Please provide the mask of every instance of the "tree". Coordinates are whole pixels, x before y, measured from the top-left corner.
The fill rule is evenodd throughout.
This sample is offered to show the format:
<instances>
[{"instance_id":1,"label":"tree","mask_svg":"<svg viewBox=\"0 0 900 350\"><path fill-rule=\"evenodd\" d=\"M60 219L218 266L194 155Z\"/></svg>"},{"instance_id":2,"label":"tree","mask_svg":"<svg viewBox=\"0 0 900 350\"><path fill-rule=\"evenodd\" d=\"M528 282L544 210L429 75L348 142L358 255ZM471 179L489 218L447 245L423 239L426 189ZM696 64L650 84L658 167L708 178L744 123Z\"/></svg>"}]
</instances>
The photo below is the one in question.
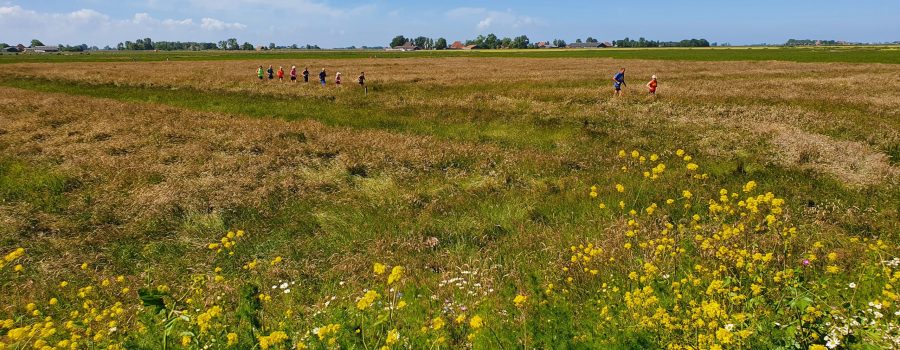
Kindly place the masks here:
<instances>
[{"instance_id":1,"label":"tree","mask_svg":"<svg viewBox=\"0 0 900 350\"><path fill-rule=\"evenodd\" d=\"M479 35L479 36L475 38L471 45L476 45L476 47L481 49L485 48L485 41L486 37L483 35Z\"/></svg>"},{"instance_id":2,"label":"tree","mask_svg":"<svg viewBox=\"0 0 900 350\"><path fill-rule=\"evenodd\" d=\"M152 50L154 49L153 42L150 38L144 38L143 43L144 41L144 45L143 49L146 50Z\"/></svg>"},{"instance_id":3,"label":"tree","mask_svg":"<svg viewBox=\"0 0 900 350\"><path fill-rule=\"evenodd\" d=\"M516 37L512 40L511 47L514 48L519 49L523 49L528 48L530 42L529 38L525 35L521 35L521 36Z\"/></svg>"},{"instance_id":4,"label":"tree","mask_svg":"<svg viewBox=\"0 0 900 350\"><path fill-rule=\"evenodd\" d=\"M392 47L403 46L408 40L402 35L398 35L392 39L390 43L390 47Z\"/></svg>"},{"instance_id":5,"label":"tree","mask_svg":"<svg viewBox=\"0 0 900 350\"><path fill-rule=\"evenodd\" d=\"M10 46L11 45L9 45L6 43L0 43L0 48L6 48Z\"/></svg>"},{"instance_id":6,"label":"tree","mask_svg":"<svg viewBox=\"0 0 900 350\"><path fill-rule=\"evenodd\" d=\"M585 42L590 43L597 43L600 42L596 39L592 37L587 37L585 40Z\"/></svg>"},{"instance_id":7,"label":"tree","mask_svg":"<svg viewBox=\"0 0 900 350\"><path fill-rule=\"evenodd\" d=\"M428 38L423 36L419 36L412 40L413 44L418 47L425 49L428 49Z\"/></svg>"},{"instance_id":8,"label":"tree","mask_svg":"<svg viewBox=\"0 0 900 350\"><path fill-rule=\"evenodd\" d=\"M272 50L276 48L276 44L274 43L270 43L268 47Z\"/></svg>"},{"instance_id":9,"label":"tree","mask_svg":"<svg viewBox=\"0 0 900 350\"><path fill-rule=\"evenodd\" d=\"M448 46L447 41L445 38L441 37L442 38L438 38L435 43L435 49L440 50L448 49L447 48Z\"/></svg>"},{"instance_id":10,"label":"tree","mask_svg":"<svg viewBox=\"0 0 900 350\"><path fill-rule=\"evenodd\" d=\"M487 49L496 49L500 46L500 42L496 35L492 33L490 33L485 38L483 44Z\"/></svg>"},{"instance_id":11,"label":"tree","mask_svg":"<svg viewBox=\"0 0 900 350\"><path fill-rule=\"evenodd\" d=\"M511 48L512 46L512 39L508 37L504 37L500 42L502 43L499 45L503 48Z\"/></svg>"},{"instance_id":12,"label":"tree","mask_svg":"<svg viewBox=\"0 0 900 350\"><path fill-rule=\"evenodd\" d=\"M566 47L567 45L567 43L562 39L556 39L553 41L553 45L557 47Z\"/></svg>"},{"instance_id":13,"label":"tree","mask_svg":"<svg viewBox=\"0 0 900 350\"><path fill-rule=\"evenodd\" d=\"M236 38L228 38L227 41L228 50L238 50L240 47L238 42Z\"/></svg>"},{"instance_id":14,"label":"tree","mask_svg":"<svg viewBox=\"0 0 900 350\"><path fill-rule=\"evenodd\" d=\"M116 50L123 50L125 49L125 45L121 42L117 44Z\"/></svg>"},{"instance_id":15,"label":"tree","mask_svg":"<svg viewBox=\"0 0 900 350\"><path fill-rule=\"evenodd\" d=\"M31 47L41 46L45 46L44 45L40 40L36 39L32 39L31 42Z\"/></svg>"},{"instance_id":16,"label":"tree","mask_svg":"<svg viewBox=\"0 0 900 350\"><path fill-rule=\"evenodd\" d=\"M254 46L248 42L246 42L242 45L241 49L244 50L250 51L254 50Z\"/></svg>"},{"instance_id":17,"label":"tree","mask_svg":"<svg viewBox=\"0 0 900 350\"><path fill-rule=\"evenodd\" d=\"M579 38L580 39L576 39L575 43L583 43L581 39Z\"/></svg>"}]
</instances>

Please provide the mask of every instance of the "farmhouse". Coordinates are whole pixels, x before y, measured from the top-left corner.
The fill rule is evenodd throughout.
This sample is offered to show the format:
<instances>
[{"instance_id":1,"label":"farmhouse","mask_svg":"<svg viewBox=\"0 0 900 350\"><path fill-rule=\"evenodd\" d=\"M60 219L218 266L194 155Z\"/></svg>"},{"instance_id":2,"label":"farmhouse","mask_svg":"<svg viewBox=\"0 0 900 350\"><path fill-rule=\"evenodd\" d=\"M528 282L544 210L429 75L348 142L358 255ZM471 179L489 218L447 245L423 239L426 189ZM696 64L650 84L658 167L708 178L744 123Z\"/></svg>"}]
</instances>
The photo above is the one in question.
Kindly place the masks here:
<instances>
[{"instance_id":1,"label":"farmhouse","mask_svg":"<svg viewBox=\"0 0 900 350\"><path fill-rule=\"evenodd\" d=\"M14 46L10 46L2 49L3 52L19 52L18 48Z\"/></svg>"},{"instance_id":2,"label":"farmhouse","mask_svg":"<svg viewBox=\"0 0 900 350\"><path fill-rule=\"evenodd\" d=\"M448 49L457 50L462 50L466 48L466 46L460 41L456 41L451 45L450 45Z\"/></svg>"},{"instance_id":3,"label":"farmhouse","mask_svg":"<svg viewBox=\"0 0 900 350\"><path fill-rule=\"evenodd\" d=\"M402 51L414 51L422 49L411 42L407 41L404 45L398 46L396 46L392 48L393 50Z\"/></svg>"},{"instance_id":4,"label":"farmhouse","mask_svg":"<svg viewBox=\"0 0 900 350\"><path fill-rule=\"evenodd\" d=\"M52 52L56 52L60 51L58 46L33 46L35 47L26 48L25 50L26 52L43 53Z\"/></svg>"},{"instance_id":5,"label":"farmhouse","mask_svg":"<svg viewBox=\"0 0 900 350\"><path fill-rule=\"evenodd\" d=\"M542 49L546 49L557 48L557 46L552 44L551 42L545 41L540 41L542 42L537 42L535 45L536 48Z\"/></svg>"}]
</instances>

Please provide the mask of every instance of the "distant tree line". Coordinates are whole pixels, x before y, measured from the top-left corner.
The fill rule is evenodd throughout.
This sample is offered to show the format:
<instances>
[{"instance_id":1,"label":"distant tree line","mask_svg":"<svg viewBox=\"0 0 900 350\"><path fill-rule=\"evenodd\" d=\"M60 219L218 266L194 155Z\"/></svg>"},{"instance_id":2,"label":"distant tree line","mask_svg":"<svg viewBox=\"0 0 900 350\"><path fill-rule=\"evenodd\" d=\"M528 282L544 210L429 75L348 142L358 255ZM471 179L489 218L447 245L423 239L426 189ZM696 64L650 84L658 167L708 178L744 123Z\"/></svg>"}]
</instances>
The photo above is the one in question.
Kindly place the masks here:
<instances>
[{"instance_id":1,"label":"distant tree line","mask_svg":"<svg viewBox=\"0 0 900 350\"><path fill-rule=\"evenodd\" d=\"M74 45L70 45L60 44L56 46L58 47L59 51L68 52L73 52L94 51L101 50L96 46L89 46L86 44ZM30 47L47 46L40 40L36 39L32 39L30 43ZM0 49L4 49L12 45L5 43L0 43Z\"/></svg>"},{"instance_id":2,"label":"distant tree line","mask_svg":"<svg viewBox=\"0 0 900 350\"><path fill-rule=\"evenodd\" d=\"M800 39L790 39L783 45L788 46L804 46L827 45L831 46L836 45L843 45L847 43L841 42L833 40L822 40Z\"/></svg>"},{"instance_id":3,"label":"distant tree line","mask_svg":"<svg viewBox=\"0 0 900 350\"><path fill-rule=\"evenodd\" d=\"M197 51L204 50L244 50L249 51L254 50L257 48L248 42L241 43L235 38L231 38L215 42L204 42L158 41L154 42L151 38L144 38L133 41L128 41L117 43L116 50L158 50L162 51L185 50ZM301 49L316 50L321 49L316 45L310 45L300 46L296 44L288 46L279 46L271 42L268 46L269 49Z\"/></svg>"},{"instance_id":4,"label":"distant tree line","mask_svg":"<svg viewBox=\"0 0 900 350\"><path fill-rule=\"evenodd\" d=\"M463 41L466 46L474 45L477 49L516 49L537 48L537 44L531 42L527 36L523 35L512 38L507 37L501 38L492 33L487 35L480 35L476 38ZM626 37L625 39L613 41L615 47L702 47L717 46L716 42L712 44L705 39L687 39L679 41L659 41L642 38L635 40ZM409 43L426 50L442 50L448 48L447 40L443 38L434 39L422 36L416 37L409 37L398 35L391 40L390 47L397 47ZM576 39L574 43L599 43L598 39L591 37L584 39ZM567 42L562 39L554 39L551 44L556 47L567 47Z\"/></svg>"},{"instance_id":5,"label":"distant tree line","mask_svg":"<svg viewBox=\"0 0 900 350\"><path fill-rule=\"evenodd\" d=\"M619 47L637 48L644 47L708 47L713 46L705 39L687 39L679 41L663 41L647 40L642 37L637 40L633 40L627 37L621 40L617 40L613 41L614 46Z\"/></svg>"},{"instance_id":6,"label":"distant tree line","mask_svg":"<svg viewBox=\"0 0 900 350\"><path fill-rule=\"evenodd\" d=\"M487 35L480 35L474 39L464 40L466 46L474 45L477 49L495 49L510 48L523 49L532 47L529 38L525 35L518 36L514 38L505 37L501 39L492 33ZM408 42L420 48L428 50L443 50L449 48L447 39L441 38L434 39L422 36L408 38L402 35L398 35L391 40L390 47L402 46Z\"/></svg>"}]
</instances>

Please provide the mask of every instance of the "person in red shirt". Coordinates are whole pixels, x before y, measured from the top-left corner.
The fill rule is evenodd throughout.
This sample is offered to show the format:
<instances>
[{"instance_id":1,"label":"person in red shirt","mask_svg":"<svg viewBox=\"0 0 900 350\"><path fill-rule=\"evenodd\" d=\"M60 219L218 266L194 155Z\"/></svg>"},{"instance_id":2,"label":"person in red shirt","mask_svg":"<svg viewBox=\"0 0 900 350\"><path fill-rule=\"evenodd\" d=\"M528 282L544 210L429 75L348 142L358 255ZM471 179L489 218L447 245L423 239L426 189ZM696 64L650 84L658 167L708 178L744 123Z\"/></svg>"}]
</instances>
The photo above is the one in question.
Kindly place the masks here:
<instances>
[{"instance_id":1,"label":"person in red shirt","mask_svg":"<svg viewBox=\"0 0 900 350\"><path fill-rule=\"evenodd\" d=\"M278 72L277 70L277 74L279 81L283 82L284 80L284 72L283 67L280 66Z\"/></svg>"},{"instance_id":2,"label":"person in red shirt","mask_svg":"<svg viewBox=\"0 0 900 350\"><path fill-rule=\"evenodd\" d=\"M658 86L657 77L656 75L653 75L651 79L647 84L648 89L650 95L655 97L656 95L656 91Z\"/></svg>"}]
</instances>

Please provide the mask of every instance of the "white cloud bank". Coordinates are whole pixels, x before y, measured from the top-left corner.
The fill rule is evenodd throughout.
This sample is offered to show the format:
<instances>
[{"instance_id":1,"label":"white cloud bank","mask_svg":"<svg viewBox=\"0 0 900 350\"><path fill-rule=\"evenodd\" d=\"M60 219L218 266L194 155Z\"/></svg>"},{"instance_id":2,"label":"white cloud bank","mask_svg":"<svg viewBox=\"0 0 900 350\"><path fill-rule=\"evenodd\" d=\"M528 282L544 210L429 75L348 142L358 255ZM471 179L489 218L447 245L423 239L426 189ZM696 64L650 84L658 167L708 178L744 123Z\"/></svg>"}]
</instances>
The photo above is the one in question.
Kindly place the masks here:
<instances>
[{"instance_id":1,"label":"white cloud bank","mask_svg":"<svg viewBox=\"0 0 900 350\"><path fill-rule=\"evenodd\" d=\"M107 15L91 9L83 9L67 13L38 12L15 5L10 6L0 6L0 40L4 40L13 45L19 43L28 44L32 38L39 39L48 45L60 43L69 44L85 43L98 46L113 45L118 42L139 38L150 37L156 40L181 40L186 41L209 40L220 40L237 32L248 27L240 23L232 23L213 18L206 17L197 22L190 18L180 19L157 19L146 13L136 13L132 18L122 19L114 19Z\"/></svg>"},{"instance_id":2,"label":"white cloud bank","mask_svg":"<svg viewBox=\"0 0 900 350\"><path fill-rule=\"evenodd\" d=\"M503 11L490 10L485 8L467 7L461 7L447 11L446 16L451 20L465 23L468 22L474 24L474 28L479 32L496 31L507 31L542 25L542 21L534 17L516 14L510 9Z\"/></svg>"}]
</instances>

